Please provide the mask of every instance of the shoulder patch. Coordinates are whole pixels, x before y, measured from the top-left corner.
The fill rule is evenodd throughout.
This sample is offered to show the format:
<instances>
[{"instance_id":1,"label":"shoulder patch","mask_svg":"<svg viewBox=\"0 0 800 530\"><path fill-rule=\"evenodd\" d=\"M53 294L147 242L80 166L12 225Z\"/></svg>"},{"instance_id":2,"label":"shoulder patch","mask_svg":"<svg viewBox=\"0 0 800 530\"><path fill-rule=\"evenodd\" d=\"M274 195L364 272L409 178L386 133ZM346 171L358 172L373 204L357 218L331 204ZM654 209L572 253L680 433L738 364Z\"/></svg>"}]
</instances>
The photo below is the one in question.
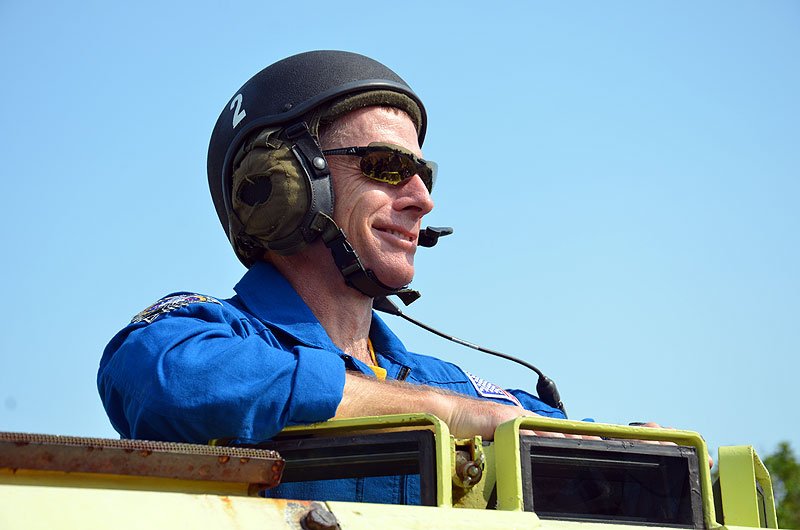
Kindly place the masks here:
<instances>
[{"instance_id":1,"label":"shoulder patch","mask_svg":"<svg viewBox=\"0 0 800 530\"><path fill-rule=\"evenodd\" d=\"M508 400L521 407L522 405L516 397L505 390L492 383L471 374L471 373L464 371L477 392L482 397Z\"/></svg>"},{"instance_id":2,"label":"shoulder patch","mask_svg":"<svg viewBox=\"0 0 800 530\"><path fill-rule=\"evenodd\" d=\"M196 294L183 294L164 297L135 316L131 319L131 323L145 322L150 323L161 315L182 307L195 303L213 303L223 305L220 301L212 297Z\"/></svg>"}]
</instances>

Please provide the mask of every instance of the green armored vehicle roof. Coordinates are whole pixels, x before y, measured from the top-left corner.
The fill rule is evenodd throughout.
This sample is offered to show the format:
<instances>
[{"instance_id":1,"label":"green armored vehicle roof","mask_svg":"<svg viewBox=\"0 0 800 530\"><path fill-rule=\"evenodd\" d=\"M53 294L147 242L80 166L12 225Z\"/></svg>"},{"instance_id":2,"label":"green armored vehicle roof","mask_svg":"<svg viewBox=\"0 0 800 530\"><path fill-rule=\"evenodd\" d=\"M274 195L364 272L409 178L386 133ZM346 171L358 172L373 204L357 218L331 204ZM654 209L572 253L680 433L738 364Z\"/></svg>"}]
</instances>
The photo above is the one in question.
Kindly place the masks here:
<instances>
[{"instance_id":1,"label":"green armored vehicle roof","mask_svg":"<svg viewBox=\"0 0 800 530\"><path fill-rule=\"evenodd\" d=\"M750 446L719 448L719 479L712 485L704 439L696 432L524 417L500 425L493 441L452 438L445 423L429 414L414 414L340 420L286 430L272 442L254 447L225 447L128 440L109 440L6 433L0 435L0 524L3 529L68 527L93 528L301 528L319 530L370 528L503 528L604 529L642 527L717 529L738 527L777 528L772 488L768 473ZM411 506L261 498L259 493L282 482L401 474L420 474L422 506ZM596 440L545 437L528 434L533 430L598 436ZM650 444L646 441L671 442L675 445Z\"/></svg>"}]
</instances>

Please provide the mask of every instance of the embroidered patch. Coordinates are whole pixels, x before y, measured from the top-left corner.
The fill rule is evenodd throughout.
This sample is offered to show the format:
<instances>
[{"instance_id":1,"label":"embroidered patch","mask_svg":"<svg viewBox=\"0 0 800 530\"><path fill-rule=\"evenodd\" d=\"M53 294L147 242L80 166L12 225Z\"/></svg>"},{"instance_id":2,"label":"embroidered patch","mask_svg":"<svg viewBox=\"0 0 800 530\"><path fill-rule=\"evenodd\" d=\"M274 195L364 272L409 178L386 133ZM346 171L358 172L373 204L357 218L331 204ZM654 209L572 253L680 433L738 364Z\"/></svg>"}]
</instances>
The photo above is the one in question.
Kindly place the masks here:
<instances>
[{"instance_id":1,"label":"embroidered patch","mask_svg":"<svg viewBox=\"0 0 800 530\"><path fill-rule=\"evenodd\" d=\"M473 375L468 372L464 371L470 380L478 394L483 397L508 400L519 406L523 406L516 397L505 390L483 379Z\"/></svg>"},{"instance_id":2,"label":"embroidered patch","mask_svg":"<svg viewBox=\"0 0 800 530\"><path fill-rule=\"evenodd\" d=\"M131 319L131 323L145 322L150 323L155 320L158 316L193 303L214 303L222 305L218 300L212 297L196 294L185 294L170 296L161 299L138 314Z\"/></svg>"}]
</instances>

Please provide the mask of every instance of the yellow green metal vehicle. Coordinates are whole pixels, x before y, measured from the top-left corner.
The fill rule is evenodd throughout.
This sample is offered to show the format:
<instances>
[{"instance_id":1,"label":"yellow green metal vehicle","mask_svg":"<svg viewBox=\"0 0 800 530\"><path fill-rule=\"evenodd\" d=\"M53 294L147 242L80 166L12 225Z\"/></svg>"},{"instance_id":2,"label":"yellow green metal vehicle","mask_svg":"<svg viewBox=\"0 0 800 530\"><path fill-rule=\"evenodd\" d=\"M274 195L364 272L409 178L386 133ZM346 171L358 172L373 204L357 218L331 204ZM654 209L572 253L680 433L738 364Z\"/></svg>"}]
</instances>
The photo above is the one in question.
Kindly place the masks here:
<instances>
[{"instance_id":1,"label":"yellow green metal vehicle","mask_svg":"<svg viewBox=\"0 0 800 530\"><path fill-rule=\"evenodd\" d=\"M428 414L414 414L331 421L306 427L290 427L266 447L224 447L129 440L111 440L0 433L0 527L4 530L46 528L155 528L228 529L304 528L309 530L419 528L533 528L564 530L605 530L639 528L778 528L769 474L750 446L722 447L718 454L719 478L714 484L706 461L707 447L701 436L695 432L536 418L517 418L498 427L494 441L452 438L445 423ZM410 506L265 498L259 493L279 482L418 472L423 506ZM527 429L599 436L600 440L541 437L525 434ZM647 440L669 441L676 445L646 444Z\"/></svg>"}]
</instances>

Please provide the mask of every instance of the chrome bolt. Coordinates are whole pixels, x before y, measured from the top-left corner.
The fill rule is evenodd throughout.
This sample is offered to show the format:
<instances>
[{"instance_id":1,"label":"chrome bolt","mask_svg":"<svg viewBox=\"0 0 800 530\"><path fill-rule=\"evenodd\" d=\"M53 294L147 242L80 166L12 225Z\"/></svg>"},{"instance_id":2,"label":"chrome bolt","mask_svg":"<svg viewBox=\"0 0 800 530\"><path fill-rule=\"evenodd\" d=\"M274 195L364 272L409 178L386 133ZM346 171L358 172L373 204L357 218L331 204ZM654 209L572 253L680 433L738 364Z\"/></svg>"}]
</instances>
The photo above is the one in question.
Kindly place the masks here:
<instances>
[{"instance_id":1,"label":"chrome bolt","mask_svg":"<svg viewBox=\"0 0 800 530\"><path fill-rule=\"evenodd\" d=\"M469 464L465 471L466 475L473 481L477 482L480 478L482 476L482 472L481 468L473 463Z\"/></svg>"}]
</instances>

